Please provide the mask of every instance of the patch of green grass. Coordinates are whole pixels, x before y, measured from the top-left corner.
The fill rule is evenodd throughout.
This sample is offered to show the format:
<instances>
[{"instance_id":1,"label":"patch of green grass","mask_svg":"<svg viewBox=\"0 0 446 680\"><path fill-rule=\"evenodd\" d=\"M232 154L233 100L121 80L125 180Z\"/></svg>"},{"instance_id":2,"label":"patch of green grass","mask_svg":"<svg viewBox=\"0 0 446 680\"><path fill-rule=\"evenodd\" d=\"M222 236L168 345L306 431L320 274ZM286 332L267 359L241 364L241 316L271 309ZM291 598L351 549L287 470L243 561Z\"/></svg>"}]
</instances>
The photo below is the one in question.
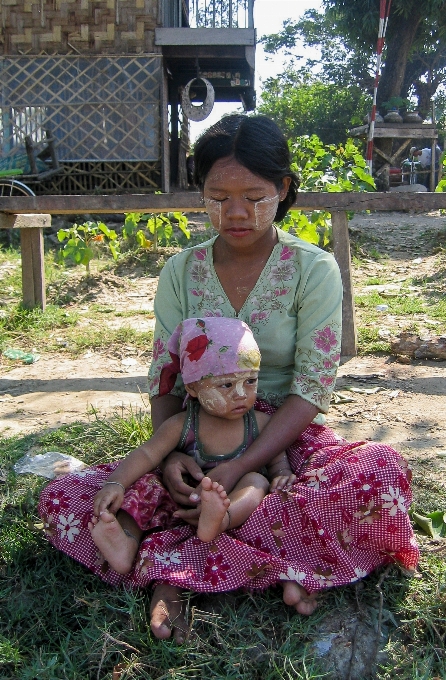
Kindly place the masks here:
<instances>
[{"instance_id":1,"label":"patch of green grass","mask_svg":"<svg viewBox=\"0 0 446 680\"><path fill-rule=\"evenodd\" d=\"M355 304L360 308L374 311L378 305L386 304L388 308L385 313L396 315L409 315L425 313L426 309L425 303L422 297L406 297L404 294L400 296L389 298L381 296L378 292L374 291L367 294L362 294L355 297Z\"/></svg>"},{"instance_id":2,"label":"patch of green grass","mask_svg":"<svg viewBox=\"0 0 446 680\"><path fill-rule=\"evenodd\" d=\"M76 357L87 350L107 350L113 346L117 348L123 345L130 345L142 350L147 350L152 346L153 338L153 331L141 332L127 326L116 329L94 323L94 317L90 325L78 325L79 313L73 310L68 312L54 305L48 305L44 311L38 309L28 310L19 305L9 308L6 316L0 319L0 350L10 347L26 350L34 348L39 352L46 351L65 351ZM61 346L57 338L62 335L66 345Z\"/></svg>"},{"instance_id":3,"label":"patch of green grass","mask_svg":"<svg viewBox=\"0 0 446 680\"><path fill-rule=\"evenodd\" d=\"M36 308L31 310L24 308L20 305L9 306L4 317L0 318L0 346L3 350L7 346L17 347L25 349L40 345L46 349L48 344L48 332L56 329L65 329L76 324L78 317L77 312L67 312L54 305L48 305L44 311Z\"/></svg>"},{"instance_id":4,"label":"patch of green grass","mask_svg":"<svg viewBox=\"0 0 446 680\"><path fill-rule=\"evenodd\" d=\"M5 250L0 248L0 278L2 293L4 296L5 292L15 297L21 293L21 256L19 251L13 248L9 248Z\"/></svg>"},{"instance_id":5,"label":"patch of green grass","mask_svg":"<svg viewBox=\"0 0 446 680\"><path fill-rule=\"evenodd\" d=\"M416 334L420 333L420 324L416 322L412 321L405 326L403 330L409 333Z\"/></svg>"},{"instance_id":6,"label":"patch of green grass","mask_svg":"<svg viewBox=\"0 0 446 680\"><path fill-rule=\"evenodd\" d=\"M135 309L128 311L120 311L115 313L115 317L125 318L137 316L147 316L150 318L154 318L154 311L145 309Z\"/></svg>"},{"instance_id":7,"label":"patch of green grass","mask_svg":"<svg viewBox=\"0 0 446 680\"><path fill-rule=\"evenodd\" d=\"M381 353L390 353L390 343L387 341L379 337L378 329L367 325L358 327L357 331L358 339L358 354L363 355Z\"/></svg>"},{"instance_id":8,"label":"patch of green grass","mask_svg":"<svg viewBox=\"0 0 446 680\"><path fill-rule=\"evenodd\" d=\"M64 336L68 344L66 348L73 356L77 356L87 350L98 350L105 351L112 347L116 349L124 345L131 345L136 348L143 350L147 350L152 347L153 337L153 331L141 332L136 330L129 326L123 326L117 329L109 328L105 326L98 327L86 326L72 328Z\"/></svg>"},{"instance_id":9,"label":"patch of green grass","mask_svg":"<svg viewBox=\"0 0 446 680\"><path fill-rule=\"evenodd\" d=\"M419 566L419 578L409 581L404 598L396 597L395 593L389 592L389 596L395 604L394 611L400 622L399 626L393 633L387 647L388 660L378 676L384 680L398 678L402 680L429 680L446 677L446 657L444 647L444 636L446 616L446 563L443 556L426 555L421 558ZM388 590L385 583L384 594Z\"/></svg>"},{"instance_id":10,"label":"patch of green grass","mask_svg":"<svg viewBox=\"0 0 446 680\"><path fill-rule=\"evenodd\" d=\"M96 313L103 314L110 314L115 313L115 308L108 305L104 305L99 303L92 303L89 308L89 312L92 314Z\"/></svg>"},{"instance_id":11,"label":"patch of green grass","mask_svg":"<svg viewBox=\"0 0 446 680\"><path fill-rule=\"evenodd\" d=\"M370 277L365 280L363 284L364 286L379 285L387 285L389 282L388 277L387 277L373 276L375 277Z\"/></svg>"},{"instance_id":12,"label":"patch of green grass","mask_svg":"<svg viewBox=\"0 0 446 680\"><path fill-rule=\"evenodd\" d=\"M437 319L438 319L444 323L446 323L446 300L443 292L442 297L436 301L435 305L429 305L428 310L429 315Z\"/></svg>"}]
</instances>

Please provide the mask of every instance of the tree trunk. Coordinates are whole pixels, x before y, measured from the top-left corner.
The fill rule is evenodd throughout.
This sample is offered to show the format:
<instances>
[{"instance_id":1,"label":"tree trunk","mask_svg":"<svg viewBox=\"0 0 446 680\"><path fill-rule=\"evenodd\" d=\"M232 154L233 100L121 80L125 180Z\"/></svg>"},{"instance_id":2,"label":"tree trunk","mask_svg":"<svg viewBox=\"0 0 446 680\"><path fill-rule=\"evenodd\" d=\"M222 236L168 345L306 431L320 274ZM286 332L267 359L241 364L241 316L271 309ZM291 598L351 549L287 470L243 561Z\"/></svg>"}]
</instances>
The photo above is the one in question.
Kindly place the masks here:
<instances>
[{"instance_id":1,"label":"tree trunk","mask_svg":"<svg viewBox=\"0 0 446 680\"><path fill-rule=\"evenodd\" d=\"M420 114L423 119L429 116L432 112L432 99L438 87L438 82L426 83L418 80L413 83L418 100L418 109Z\"/></svg>"},{"instance_id":2,"label":"tree trunk","mask_svg":"<svg viewBox=\"0 0 446 680\"><path fill-rule=\"evenodd\" d=\"M382 108L382 104L391 98L401 96L401 92L405 75L407 60L419 25L422 20L422 15L414 12L408 18L400 17L397 18L398 24L398 30L393 34L389 31L390 35L387 45L385 62L377 93L377 107L380 112L385 115L386 110Z\"/></svg>"}]
</instances>

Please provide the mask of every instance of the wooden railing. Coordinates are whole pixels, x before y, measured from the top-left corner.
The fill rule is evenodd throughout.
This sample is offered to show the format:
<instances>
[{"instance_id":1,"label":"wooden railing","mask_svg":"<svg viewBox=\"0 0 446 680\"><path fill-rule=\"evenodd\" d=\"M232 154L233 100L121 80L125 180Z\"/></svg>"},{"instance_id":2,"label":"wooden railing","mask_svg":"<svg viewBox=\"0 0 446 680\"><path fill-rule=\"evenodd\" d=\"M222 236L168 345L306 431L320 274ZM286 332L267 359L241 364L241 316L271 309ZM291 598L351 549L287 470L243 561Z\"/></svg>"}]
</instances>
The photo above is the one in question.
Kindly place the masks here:
<instances>
[{"instance_id":1,"label":"wooden railing","mask_svg":"<svg viewBox=\"0 0 446 680\"><path fill-rule=\"evenodd\" d=\"M134 212L166 212L171 211L196 212L205 211L200 194L195 192L162 194L103 196L40 196L0 197L0 228L17 228L21 230L23 299L26 306L45 306L45 284L43 272L43 242L42 229L50 225L50 214L102 214ZM325 210L331 213L332 219L334 255L340 268L344 288L342 356L356 356L356 332L347 211L429 211L437 209L446 209L446 193L419 193L409 192L369 193L350 193L299 193L294 207L305 211Z\"/></svg>"}]
</instances>

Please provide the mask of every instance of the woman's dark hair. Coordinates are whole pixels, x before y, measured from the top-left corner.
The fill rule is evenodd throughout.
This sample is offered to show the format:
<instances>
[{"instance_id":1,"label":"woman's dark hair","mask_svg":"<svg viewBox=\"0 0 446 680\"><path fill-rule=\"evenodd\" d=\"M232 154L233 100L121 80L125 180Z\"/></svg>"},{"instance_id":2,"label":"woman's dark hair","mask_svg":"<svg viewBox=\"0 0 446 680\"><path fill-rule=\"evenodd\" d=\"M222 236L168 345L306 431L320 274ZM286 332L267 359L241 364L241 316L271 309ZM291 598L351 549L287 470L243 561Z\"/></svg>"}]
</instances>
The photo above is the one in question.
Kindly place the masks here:
<instances>
[{"instance_id":1,"label":"woman's dark hair","mask_svg":"<svg viewBox=\"0 0 446 680\"><path fill-rule=\"evenodd\" d=\"M279 204L274 221L279 221L283 219L296 198L299 182L297 175L290 168L291 159L287 141L281 130L272 120L265 116L248 116L241 114L234 114L223 117L220 121L209 128L196 142L194 154L194 181L197 187L202 190L207 176L215 162L222 158L232 157L251 172L273 183L278 189L282 188L282 181L284 177L290 177L291 181L287 196Z\"/></svg>"}]
</instances>

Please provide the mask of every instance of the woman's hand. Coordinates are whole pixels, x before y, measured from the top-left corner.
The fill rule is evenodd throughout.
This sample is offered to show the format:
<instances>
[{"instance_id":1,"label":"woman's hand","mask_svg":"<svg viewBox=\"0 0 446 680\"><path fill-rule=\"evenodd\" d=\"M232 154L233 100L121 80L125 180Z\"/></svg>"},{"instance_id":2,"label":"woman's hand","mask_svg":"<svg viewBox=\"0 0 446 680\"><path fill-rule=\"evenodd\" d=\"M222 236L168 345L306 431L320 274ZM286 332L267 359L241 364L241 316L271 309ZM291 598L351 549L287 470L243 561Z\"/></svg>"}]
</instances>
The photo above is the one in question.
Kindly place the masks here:
<instances>
[{"instance_id":1,"label":"woman's hand","mask_svg":"<svg viewBox=\"0 0 446 680\"><path fill-rule=\"evenodd\" d=\"M107 510L114 515L118 511L122 504L124 497L124 490L117 484L109 484L105 483L101 490L97 492L94 498L94 516L99 517L101 512Z\"/></svg>"},{"instance_id":2,"label":"woman's hand","mask_svg":"<svg viewBox=\"0 0 446 680\"><path fill-rule=\"evenodd\" d=\"M200 503L197 507L191 508L181 508L173 513L173 517L179 518L191 525L197 527L199 518L201 511L201 507Z\"/></svg>"},{"instance_id":3,"label":"woman's hand","mask_svg":"<svg viewBox=\"0 0 446 680\"><path fill-rule=\"evenodd\" d=\"M290 489L292 485L293 485L297 478L295 474L290 472L289 474L276 476L271 482L269 492L286 490Z\"/></svg>"},{"instance_id":4,"label":"woman's hand","mask_svg":"<svg viewBox=\"0 0 446 680\"><path fill-rule=\"evenodd\" d=\"M204 475L201 469L191 456L178 451L174 451L164 460L163 473L163 481L174 501L180 505L193 506L198 502L189 497L196 492L195 487L188 485L183 478L189 476L200 482Z\"/></svg>"},{"instance_id":5,"label":"woman's hand","mask_svg":"<svg viewBox=\"0 0 446 680\"><path fill-rule=\"evenodd\" d=\"M240 467L238 459L230 461L227 461L219 464L213 469L206 471L206 476L222 485L226 492L229 493L245 473ZM191 496L191 500L196 502L201 492L201 486L199 485L194 491Z\"/></svg>"}]
</instances>

